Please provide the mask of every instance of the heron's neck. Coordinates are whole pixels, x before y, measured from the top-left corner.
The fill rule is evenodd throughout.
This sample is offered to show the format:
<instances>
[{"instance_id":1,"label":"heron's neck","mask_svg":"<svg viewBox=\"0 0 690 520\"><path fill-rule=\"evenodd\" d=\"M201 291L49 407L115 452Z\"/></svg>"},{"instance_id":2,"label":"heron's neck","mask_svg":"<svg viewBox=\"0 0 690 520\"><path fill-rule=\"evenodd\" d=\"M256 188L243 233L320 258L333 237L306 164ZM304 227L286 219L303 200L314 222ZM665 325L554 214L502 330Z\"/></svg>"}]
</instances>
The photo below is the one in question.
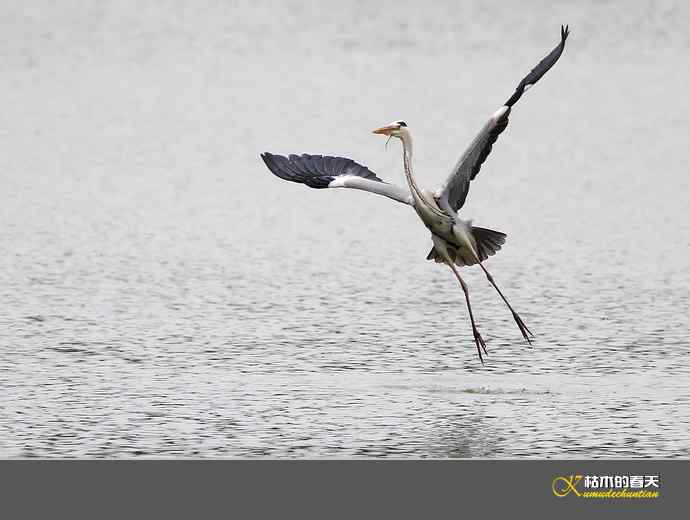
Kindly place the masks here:
<instances>
[{"instance_id":1,"label":"heron's neck","mask_svg":"<svg viewBox=\"0 0 690 520\"><path fill-rule=\"evenodd\" d=\"M419 199L422 200L421 190L417 185L413 177L412 167L413 155L413 150L412 139L409 131L406 131L401 134L401 138L403 149L404 170L409 187L415 201Z\"/></svg>"},{"instance_id":2,"label":"heron's neck","mask_svg":"<svg viewBox=\"0 0 690 520\"><path fill-rule=\"evenodd\" d=\"M411 135L407 129L405 132L401 133L401 137L403 148L404 167L407 181L415 206L420 212L423 207L429 212L443 218L447 218L446 214L439 210L435 203L432 203L424 197L421 190L416 183L413 177L412 168L412 155L413 151Z\"/></svg>"}]
</instances>

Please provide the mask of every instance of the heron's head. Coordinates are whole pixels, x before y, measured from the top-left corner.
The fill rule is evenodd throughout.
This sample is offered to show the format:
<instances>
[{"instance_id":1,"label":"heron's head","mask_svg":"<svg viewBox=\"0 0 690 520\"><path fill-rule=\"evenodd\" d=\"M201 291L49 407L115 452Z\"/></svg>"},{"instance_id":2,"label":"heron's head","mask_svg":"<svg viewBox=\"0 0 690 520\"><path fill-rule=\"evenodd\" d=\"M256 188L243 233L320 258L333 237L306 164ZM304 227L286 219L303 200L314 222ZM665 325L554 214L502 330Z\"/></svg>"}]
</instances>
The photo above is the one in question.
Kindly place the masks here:
<instances>
[{"instance_id":1,"label":"heron's head","mask_svg":"<svg viewBox=\"0 0 690 520\"><path fill-rule=\"evenodd\" d=\"M403 133L407 132L407 124L403 121L396 121L389 124L374 130L373 131L374 134L387 135L385 136L393 137L402 138Z\"/></svg>"}]
</instances>

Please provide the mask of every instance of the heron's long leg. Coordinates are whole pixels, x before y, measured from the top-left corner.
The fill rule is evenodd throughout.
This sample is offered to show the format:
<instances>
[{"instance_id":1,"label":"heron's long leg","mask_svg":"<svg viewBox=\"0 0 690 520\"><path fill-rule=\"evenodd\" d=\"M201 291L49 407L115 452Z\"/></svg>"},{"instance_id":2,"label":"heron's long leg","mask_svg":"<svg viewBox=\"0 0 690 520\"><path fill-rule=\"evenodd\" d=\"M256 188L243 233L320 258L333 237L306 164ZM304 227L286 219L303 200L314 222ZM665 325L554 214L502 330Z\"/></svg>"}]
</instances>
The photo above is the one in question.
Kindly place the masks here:
<instances>
[{"instance_id":1,"label":"heron's long leg","mask_svg":"<svg viewBox=\"0 0 690 520\"><path fill-rule=\"evenodd\" d=\"M447 263L455 275L459 282L464 293L471 322L475 342L480 360L483 365L482 349L484 354L488 355L485 343L476 326L470 302L468 288L464 281L461 277L452 261L448 260Z\"/></svg>"},{"instance_id":2,"label":"heron's long leg","mask_svg":"<svg viewBox=\"0 0 690 520\"><path fill-rule=\"evenodd\" d=\"M531 345L531 341L529 336L534 336L529 330L515 310L512 307L495 282L492 276L481 262L478 262L480 266L484 272L488 280L493 286L497 291L511 312L516 323L520 330L522 334L524 339Z\"/></svg>"}]
</instances>

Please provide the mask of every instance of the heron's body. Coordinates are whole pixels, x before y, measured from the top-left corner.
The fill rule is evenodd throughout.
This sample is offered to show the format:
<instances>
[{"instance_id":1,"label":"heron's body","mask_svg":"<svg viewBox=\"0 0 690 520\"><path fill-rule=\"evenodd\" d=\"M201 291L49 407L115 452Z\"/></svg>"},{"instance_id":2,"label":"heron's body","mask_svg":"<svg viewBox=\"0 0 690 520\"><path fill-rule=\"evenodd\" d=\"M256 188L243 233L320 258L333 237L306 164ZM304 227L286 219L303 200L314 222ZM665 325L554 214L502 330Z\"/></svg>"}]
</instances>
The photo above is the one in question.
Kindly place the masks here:
<instances>
[{"instance_id":1,"label":"heron's body","mask_svg":"<svg viewBox=\"0 0 690 520\"><path fill-rule=\"evenodd\" d=\"M512 107L528 89L536 83L555 63L562 53L568 33L567 26L561 28L561 43L537 65L519 84L514 93L491 117L458 161L444 185L436 191L425 190L416 184L413 173L412 138L406 123L398 121L378 129L373 132L397 138L402 142L405 177L409 190L384 182L371 170L347 158L304 154L286 157L267 153L261 154L265 164L276 175L284 179L305 184L313 188L354 188L385 196L412 207L431 234L433 248L426 258L448 265L458 280L465 295L475 341L480 359L482 359L482 349L486 353L485 343L478 331L472 311L467 287L456 267L479 265L510 310L524 338L529 342L531 333L500 290L482 262L499 250L504 243L506 235L498 231L472 226L470 222L460 219L457 212L464 205L471 181L476 177L499 135L505 130Z\"/></svg>"},{"instance_id":2,"label":"heron's body","mask_svg":"<svg viewBox=\"0 0 690 520\"><path fill-rule=\"evenodd\" d=\"M457 234L463 231L466 226L465 222L459 219L455 213L448 212L440 208L434 197L432 192L428 190L422 190L422 199L414 201L414 208L420 219L432 234L442 238L450 242L455 242L462 239Z\"/></svg>"},{"instance_id":3,"label":"heron's body","mask_svg":"<svg viewBox=\"0 0 690 520\"><path fill-rule=\"evenodd\" d=\"M442 209L439 205L432 191L425 189L419 189L419 196L415 196L413 191L413 207L420 219L430 232L436 250L447 252L446 256L456 257L450 252L457 250L466 255L475 255L476 242L473 236L470 223L463 220L450 208Z\"/></svg>"},{"instance_id":4,"label":"heron's body","mask_svg":"<svg viewBox=\"0 0 690 520\"><path fill-rule=\"evenodd\" d=\"M412 141L409 132L401 134L401 141L403 145L403 160L406 178L411 196L411 204L420 219L431 233L434 246L438 252L442 250L448 253L453 250L460 250L474 255L475 243L471 230L470 224L460 219L455 211L448 205L444 208L440 207L435 193L427 189L418 187L412 174Z\"/></svg>"}]
</instances>

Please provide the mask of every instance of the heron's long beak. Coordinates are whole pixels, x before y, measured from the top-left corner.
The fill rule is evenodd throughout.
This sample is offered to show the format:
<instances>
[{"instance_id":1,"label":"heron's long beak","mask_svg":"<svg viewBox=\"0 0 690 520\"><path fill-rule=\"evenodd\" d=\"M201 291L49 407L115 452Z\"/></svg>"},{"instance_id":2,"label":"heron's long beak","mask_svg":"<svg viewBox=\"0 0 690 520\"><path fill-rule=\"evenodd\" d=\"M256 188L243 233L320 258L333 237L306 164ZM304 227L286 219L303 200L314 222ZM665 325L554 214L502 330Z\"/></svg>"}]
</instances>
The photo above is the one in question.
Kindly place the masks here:
<instances>
[{"instance_id":1,"label":"heron's long beak","mask_svg":"<svg viewBox=\"0 0 690 520\"><path fill-rule=\"evenodd\" d=\"M388 126L384 126L376 129L372 131L372 133L377 134L386 135L390 136L392 132L393 131L397 129L397 127L395 126L390 125Z\"/></svg>"}]
</instances>

